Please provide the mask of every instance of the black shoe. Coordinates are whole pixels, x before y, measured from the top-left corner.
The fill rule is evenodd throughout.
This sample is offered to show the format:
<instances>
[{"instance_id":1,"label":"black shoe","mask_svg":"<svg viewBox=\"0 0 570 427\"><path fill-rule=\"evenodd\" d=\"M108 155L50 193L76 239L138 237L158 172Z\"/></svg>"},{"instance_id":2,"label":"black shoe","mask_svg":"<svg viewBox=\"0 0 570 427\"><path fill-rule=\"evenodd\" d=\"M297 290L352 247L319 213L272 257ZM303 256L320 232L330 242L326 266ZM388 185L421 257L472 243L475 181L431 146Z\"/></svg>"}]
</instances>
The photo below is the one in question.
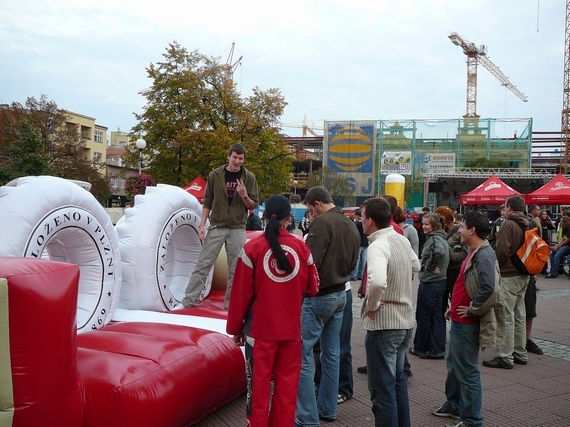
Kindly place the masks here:
<instances>
[{"instance_id":1,"label":"black shoe","mask_svg":"<svg viewBox=\"0 0 570 427\"><path fill-rule=\"evenodd\" d=\"M357 372L363 374L367 374L367 366L362 366L357 368Z\"/></svg>"},{"instance_id":2,"label":"black shoe","mask_svg":"<svg viewBox=\"0 0 570 427\"><path fill-rule=\"evenodd\" d=\"M544 354L543 350L533 341L531 339L527 339L526 345L525 347L527 351L528 352L540 355Z\"/></svg>"},{"instance_id":3,"label":"black shoe","mask_svg":"<svg viewBox=\"0 0 570 427\"><path fill-rule=\"evenodd\" d=\"M452 413L445 409L443 405L441 406L437 406L432 409L432 414L437 416L440 417L449 417L457 420L460 419L460 416L456 414Z\"/></svg>"},{"instance_id":4,"label":"black shoe","mask_svg":"<svg viewBox=\"0 0 570 427\"><path fill-rule=\"evenodd\" d=\"M434 355L430 354L424 354L420 355L420 359L433 359L435 360L440 359L444 359L445 357L445 353L442 353Z\"/></svg>"},{"instance_id":5,"label":"black shoe","mask_svg":"<svg viewBox=\"0 0 570 427\"><path fill-rule=\"evenodd\" d=\"M513 365L509 363L504 361L500 356L498 356L491 360L483 360L482 364L487 367L493 368L512 369Z\"/></svg>"},{"instance_id":6,"label":"black shoe","mask_svg":"<svg viewBox=\"0 0 570 427\"><path fill-rule=\"evenodd\" d=\"M323 421L330 422L334 422L336 419L336 417L332 418L334 417L328 417L320 416L319 414L319 419Z\"/></svg>"},{"instance_id":7,"label":"black shoe","mask_svg":"<svg viewBox=\"0 0 570 427\"><path fill-rule=\"evenodd\" d=\"M550 274L549 274L545 276L545 279L553 279L558 277L556 276L554 276Z\"/></svg>"},{"instance_id":8,"label":"black shoe","mask_svg":"<svg viewBox=\"0 0 570 427\"><path fill-rule=\"evenodd\" d=\"M527 365L527 361L516 357L514 357L514 364L525 365Z\"/></svg>"},{"instance_id":9,"label":"black shoe","mask_svg":"<svg viewBox=\"0 0 570 427\"><path fill-rule=\"evenodd\" d=\"M416 349L412 348L410 348L409 351L410 354L420 357L425 356L428 355L424 352L418 351Z\"/></svg>"}]
</instances>

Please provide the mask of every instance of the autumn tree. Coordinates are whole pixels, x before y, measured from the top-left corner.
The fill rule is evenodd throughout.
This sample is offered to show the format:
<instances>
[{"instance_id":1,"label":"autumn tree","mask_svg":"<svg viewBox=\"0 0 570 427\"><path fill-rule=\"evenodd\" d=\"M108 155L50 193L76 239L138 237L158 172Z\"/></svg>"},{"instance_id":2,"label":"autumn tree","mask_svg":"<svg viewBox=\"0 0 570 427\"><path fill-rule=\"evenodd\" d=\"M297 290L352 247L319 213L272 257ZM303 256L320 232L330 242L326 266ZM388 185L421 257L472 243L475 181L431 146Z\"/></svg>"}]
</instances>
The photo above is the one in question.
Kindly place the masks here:
<instances>
[{"instance_id":1,"label":"autumn tree","mask_svg":"<svg viewBox=\"0 0 570 427\"><path fill-rule=\"evenodd\" d=\"M148 171L157 182L183 186L198 175L206 177L214 167L224 164L227 160L227 150L234 143L242 143L248 150L246 165L257 177L262 198L285 191L289 174L292 169L292 158L279 131L280 118L287 104L278 89L262 90L256 87L249 97L242 98L233 85L227 65L219 63L219 58L205 56L197 51L190 52L175 41L166 48L163 61L151 65L146 70L153 86L141 93L148 100L141 114L134 114L139 122L131 131L133 141L142 136L148 144L143 154L148 165ZM135 166L138 160L138 151L133 143L124 157L126 164Z\"/></svg>"},{"instance_id":2,"label":"autumn tree","mask_svg":"<svg viewBox=\"0 0 570 427\"><path fill-rule=\"evenodd\" d=\"M43 94L38 101L30 96L23 105L15 102L6 107L0 108L0 164L2 184L12 179L25 175L38 175L47 174L68 179L87 181L92 185L92 192L100 203L105 203L111 194L110 187L106 179L92 162L84 155L85 141L77 130L68 128L68 117L65 111L58 108L57 104L53 101L48 100Z\"/></svg>"}]
</instances>

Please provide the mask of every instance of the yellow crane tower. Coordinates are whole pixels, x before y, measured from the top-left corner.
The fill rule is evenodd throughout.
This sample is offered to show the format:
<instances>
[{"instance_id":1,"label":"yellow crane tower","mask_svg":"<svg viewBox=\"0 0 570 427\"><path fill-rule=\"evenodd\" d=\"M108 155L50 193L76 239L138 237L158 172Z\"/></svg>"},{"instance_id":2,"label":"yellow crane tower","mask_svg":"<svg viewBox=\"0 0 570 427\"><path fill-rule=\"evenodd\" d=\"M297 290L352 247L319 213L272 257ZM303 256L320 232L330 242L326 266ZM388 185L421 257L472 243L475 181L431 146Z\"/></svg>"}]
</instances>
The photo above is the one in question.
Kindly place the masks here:
<instances>
[{"instance_id":1,"label":"yellow crane tower","mask_svg":"<svg viewBox=\"0 0 570 427\"><path fill-rule=\"evenodd\" d=\"M482 65L501 82L501 85L505 86L524 102L527 102L527 97L519 90L509 80L497 66L486 56L487 52L486 45L477 46L473 43L464 39L458 33L454 32L448 36L453 44L461 47L466 56L467 70L467 90L466 113L465 118L476 119L480 117L476 112L477 86L477 66L479 62Z\"/></svg>"}]
</instances>

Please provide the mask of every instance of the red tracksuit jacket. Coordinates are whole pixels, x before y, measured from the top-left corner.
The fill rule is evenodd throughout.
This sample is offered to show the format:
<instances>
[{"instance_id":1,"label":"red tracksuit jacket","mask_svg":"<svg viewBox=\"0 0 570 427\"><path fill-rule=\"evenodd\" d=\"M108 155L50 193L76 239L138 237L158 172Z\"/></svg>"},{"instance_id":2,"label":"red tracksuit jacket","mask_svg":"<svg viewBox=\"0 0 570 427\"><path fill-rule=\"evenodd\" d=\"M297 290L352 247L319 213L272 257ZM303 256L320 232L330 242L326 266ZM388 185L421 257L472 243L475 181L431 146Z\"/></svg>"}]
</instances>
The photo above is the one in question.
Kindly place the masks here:
<instances>
[{"instance_id":1,"label":"red tracksuit jacket","mask_svg":"<svg viewBox=\"0 0 570 427\"><path fill-rule=\"evenodd\" d=\"M309 249L302 239L284 230L280 230L279 241L286 252L293 269L290 274L278 269L276 260L264 235L255 238L246 243L238 260L234 276L227 321L227 333L233 335L243 334L264 340L286 340L301 339L301 313L303 297L316 295L319 289L319 277Z\"/></svg>"}]
</instances>

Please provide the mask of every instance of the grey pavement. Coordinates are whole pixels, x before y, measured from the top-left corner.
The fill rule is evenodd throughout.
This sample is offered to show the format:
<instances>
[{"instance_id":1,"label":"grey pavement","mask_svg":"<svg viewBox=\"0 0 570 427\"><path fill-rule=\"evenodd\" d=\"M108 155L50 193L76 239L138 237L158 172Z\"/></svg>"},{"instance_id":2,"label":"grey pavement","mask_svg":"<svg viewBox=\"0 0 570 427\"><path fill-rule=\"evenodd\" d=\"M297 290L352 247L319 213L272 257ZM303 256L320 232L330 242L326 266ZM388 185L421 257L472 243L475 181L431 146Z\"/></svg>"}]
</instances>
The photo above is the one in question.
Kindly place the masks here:
<instances>
[{"instance_id":1,"label":"grey pavement","mask_svg":"<svg viewBox=\"0 0 570 427\"><path fill-rule=\"evenodd\" d=\"M516 365L510 370L488 368L481 365L481 360L493 358L496 354L496 350L487 350L480 354L480 369L482 374L484 426L491 427L566 427L570 426L570 280L565 276L547 280L539 276L537 283L538 288L537 315L533 324L532 338L544 351L544 355L529 354L529 361L526 366ZM446 374L446 362L442 360L423 360L410 355L413 375L408 384L412 426L419 427L442 427L454 420L447 418L441 418L431 415L431 408L445 402L444 385ZM352 338L352 347L354 378L354 397L338 406L338 419L334 422L325 422L320 425L334 427L348 426L353 427L374 425L369 394L365 375L356 372L356 367L365 365L364 332L359 319L361 301L357 298L356 291L360 282L352 282L354 301L354 322ZM245 426L245 395L242 396L211 414L196 425L200 427ZM417 293L417 279L414 283L414 298Z\"/></svg>"}]
</instances>

